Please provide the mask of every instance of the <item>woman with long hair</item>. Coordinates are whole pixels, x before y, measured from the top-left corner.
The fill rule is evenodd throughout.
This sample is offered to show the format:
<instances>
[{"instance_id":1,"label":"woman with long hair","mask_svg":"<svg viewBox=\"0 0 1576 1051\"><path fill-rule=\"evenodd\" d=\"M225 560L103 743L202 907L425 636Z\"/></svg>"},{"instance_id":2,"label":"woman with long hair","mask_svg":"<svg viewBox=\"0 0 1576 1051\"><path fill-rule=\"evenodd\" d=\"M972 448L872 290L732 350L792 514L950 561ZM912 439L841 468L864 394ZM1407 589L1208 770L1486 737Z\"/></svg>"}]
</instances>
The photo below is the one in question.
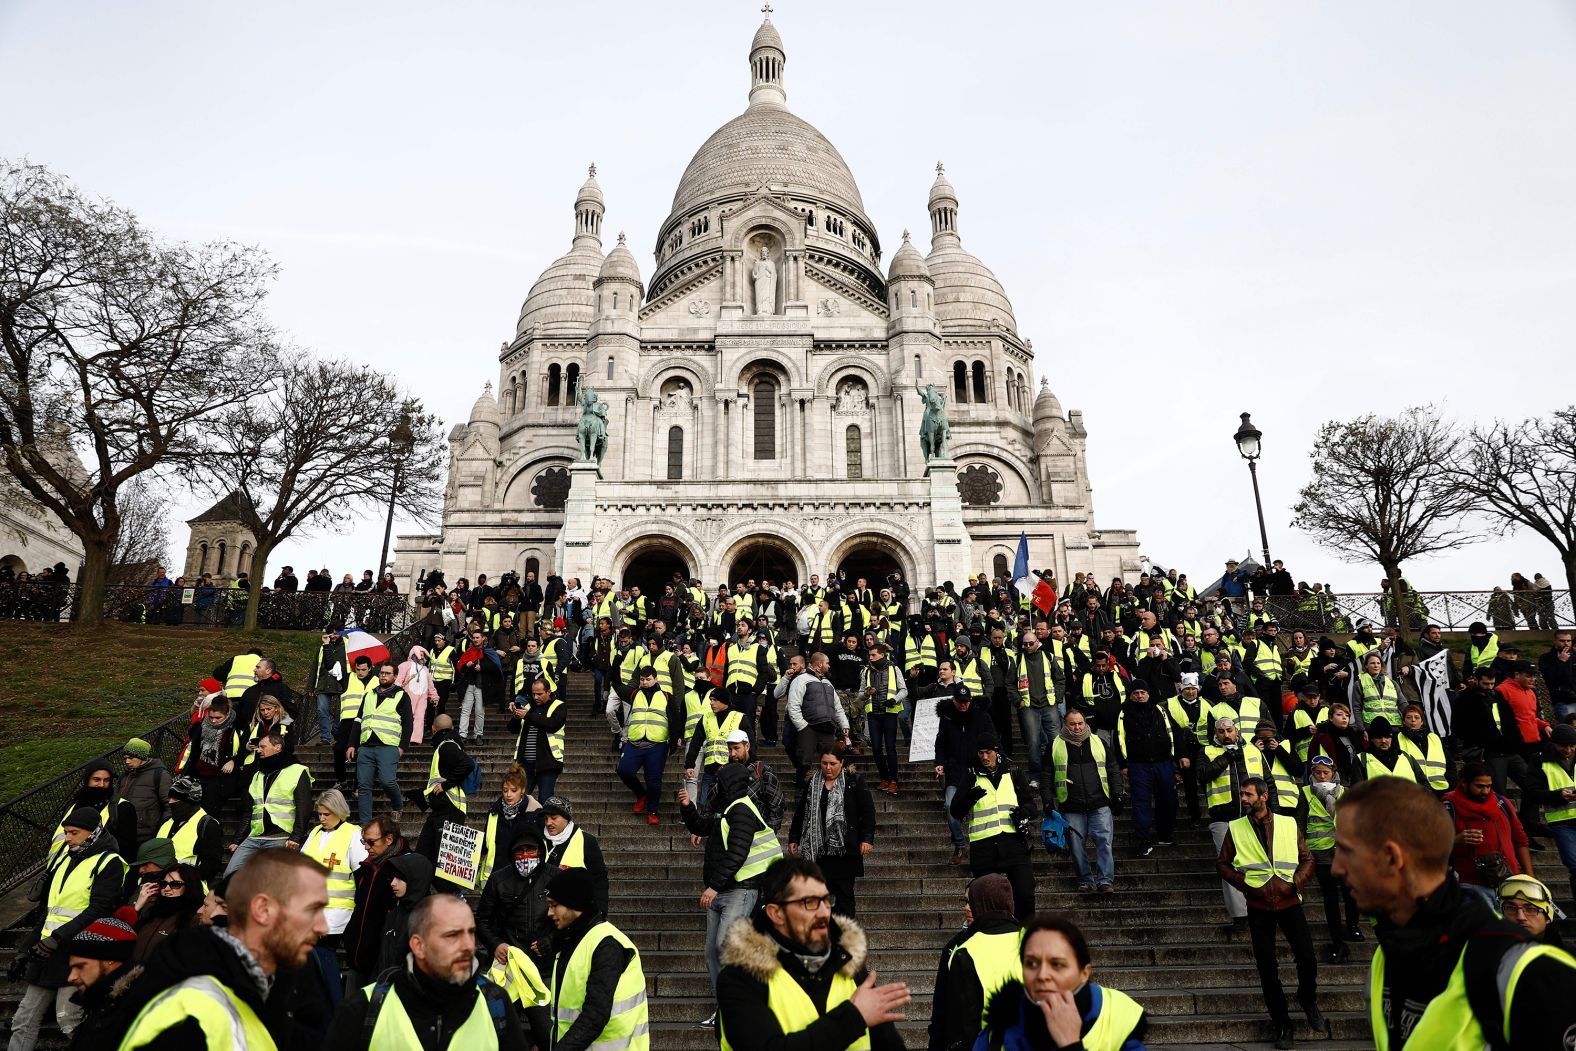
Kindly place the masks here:
<instances>
[{"instance_id":1,"label":"woman with long hair","mask_svg":"<svg viewBox=\"0 0 1576 1051\"><path fill-rule=\"evenodd\" d=\"M164 870L160 878L141 884L134 905L138 913L137 930L137 944L133 957L133 965L145 962L167 936L198 923L198 912L204 902L205 890L195 867L181 862Z\"/></svg>"},{"instance_id":2,"label":"woman with long hair","mask_svg":"<svg viewBox=\"0 0 1576 1051\"><path fill-rule=\"evenodd\" d=\"M835 897L837 913L852 918L856 916L855 881L864 874L864 857L872 851L877 818L869 786L845 764L841 746L833 743L820 750L818 772L812 773L798 800L789 835L789 853L820 865L828 888Z\"/></svg>"}]
</instances>

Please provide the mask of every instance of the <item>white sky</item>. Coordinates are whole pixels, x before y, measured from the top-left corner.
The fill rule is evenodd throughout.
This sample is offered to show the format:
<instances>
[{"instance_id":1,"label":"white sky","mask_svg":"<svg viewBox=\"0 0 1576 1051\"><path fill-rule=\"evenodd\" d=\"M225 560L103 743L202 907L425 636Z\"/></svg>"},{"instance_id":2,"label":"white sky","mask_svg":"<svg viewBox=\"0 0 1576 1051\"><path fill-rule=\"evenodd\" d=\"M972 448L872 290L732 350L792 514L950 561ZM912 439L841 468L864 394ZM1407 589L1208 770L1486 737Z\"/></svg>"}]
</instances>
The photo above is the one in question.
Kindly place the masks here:
<instances>
[{"instance_id":1,"label":"white sky","mask_svg":"<svg viewBox=\"0 0 1576 1051\"><path fill-rule=\"evenodd\" d=\"M1366 591L1378 571L1339 562L1289 526L1296 489L1308 478L1307 446L1322 420L1430 402L1466 419L1534 414L1574 401L1567 384L1546 382L1576 318L1576 7L1564 2L1465 2L890 4L781 0L773 17L786 41L789 106L824 131L850 164L889 259L907 226L927 248L926 195L939 157L958 191L963 243L998 274L1059 398L1085 413L1099 526L1138 529L1147 555L1206 581L1226 556L1258 548L1249 481L1230 439L1244 410L1266 434L1261 471L1272 552L1298 575ZM464 421L536 275L570 243L573 195L593 159L608 200L605 247L625 229L648 277L656 229L693 150L746 103L748 49L760 5L736 0L673 4L60 2L0 0L0 152L45 163L129 207L169 237L261 243L283 267L270 312L302 344L395 371L450 423ZM1562 578L1555 552L1536 537L1517 537L1410 567L1420 588L1487 588L1516 570ZM357 572L375 562L382 516L351 534L287 543L273 562Z\"/></svg>"}]
</instances>

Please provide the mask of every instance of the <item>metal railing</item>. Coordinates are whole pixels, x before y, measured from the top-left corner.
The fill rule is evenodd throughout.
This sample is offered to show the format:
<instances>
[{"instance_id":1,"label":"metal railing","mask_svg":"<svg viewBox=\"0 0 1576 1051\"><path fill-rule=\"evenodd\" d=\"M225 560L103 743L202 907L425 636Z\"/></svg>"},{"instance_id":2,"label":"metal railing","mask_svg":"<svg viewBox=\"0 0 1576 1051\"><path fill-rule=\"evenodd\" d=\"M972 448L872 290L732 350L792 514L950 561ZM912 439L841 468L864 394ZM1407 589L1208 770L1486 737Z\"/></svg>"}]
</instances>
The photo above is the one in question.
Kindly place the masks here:
<instances>
[{"instance_id":1,"label":"metal railing","mask_svg":"<svg viewBox=\"0 0 1576 1051\"><path fill-rule=\"evenodd\" d=\"M355 626L374 633L399 632L411 623L414 610L409 596L370 592L281 592L266 590L259 594L258 627L279 630L338 630ZM240 589L157 587L145 585L112 585L105 590L104 609L105 618L121 622L217 629L239 627L244 621L249 595ZM57 622L74 620L80 600L80 586L13 581L0 584L0 619Z\"/></svg>"},{"instance_id":2,"label":"metal railing","mask_svg":"<svg viewBox=\"0 0 1576 1051\"><path fill-rule=\"evenodd\" d=\"M1417 630L1429 623L1448 631L1464 631L1474 622L1483 622L1496 632L1519 630L1547 632L1576 625L1570 590L1546 590L1527 592L1497 591L1408 592L1400 608L1410 629ZM1265 596L1263 609L1277 620L1283 631L1299 629L1324 632L1348 633L1362 620L1384 626L1399 626L1400 619L1393 598L1385 593L1339 593L1318 592L1299 596ZM1233 612L1240 616L1250 609L1254 597L1232 600Z\"/></svg>"}]
</instances>

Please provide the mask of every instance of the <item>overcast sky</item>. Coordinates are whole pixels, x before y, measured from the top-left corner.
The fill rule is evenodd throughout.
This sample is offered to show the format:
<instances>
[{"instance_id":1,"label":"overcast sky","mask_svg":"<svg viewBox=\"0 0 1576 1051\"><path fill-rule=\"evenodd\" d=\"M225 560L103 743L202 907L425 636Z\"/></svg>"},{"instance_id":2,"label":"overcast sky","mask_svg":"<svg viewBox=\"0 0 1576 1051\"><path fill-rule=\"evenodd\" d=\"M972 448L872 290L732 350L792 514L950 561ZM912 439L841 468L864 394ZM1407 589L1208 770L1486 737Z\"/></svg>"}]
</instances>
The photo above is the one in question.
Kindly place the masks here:
<instances>
[{"instance_id":1,"label":"overcast sky","mask_svg":"<svg viewBox=\"0 0 1576 1051\"><path fill-rule=\"evenodd\" d=\"M1266 434L1261 471L1271 548L1299 576L1366 591L1379 574L1318 549L1291 526L1296 489L1307 480L1309 439L1323 420L1429 402L1464 420L1541 413L1574 400L1566 375L1576 311L1576 8L1565 2L979 4L780 1L773 17L786 42L789 106L824 132L848 160L889 259L907 226L928 247L927 192L939 157L958 191L962 240L1004 283L1037 362L1066 407L1084 410L1098 526L1138 529L1145 554L1207 580L1226 556L1259 548L1249 478L1230 438L1244 410ZM464 421L536 275L570 245L573 196L593 160L606 195L605 247L624 229L648 278L656 232L693 150L746 103L748 43L761 17L756 3L187 3L0 0L0 152L46 164L130 208L168 237L257 242L282 265L270 313L299 343L396 372L451 424ZM1516 537L1408 568L1420 588L1487 588L1516 570L1562 578L1555 552L1536 537ZM370 514L363 530L286 543L273 562L357 572L375 563L382 519Z\"/></svg>"}]
</instances>

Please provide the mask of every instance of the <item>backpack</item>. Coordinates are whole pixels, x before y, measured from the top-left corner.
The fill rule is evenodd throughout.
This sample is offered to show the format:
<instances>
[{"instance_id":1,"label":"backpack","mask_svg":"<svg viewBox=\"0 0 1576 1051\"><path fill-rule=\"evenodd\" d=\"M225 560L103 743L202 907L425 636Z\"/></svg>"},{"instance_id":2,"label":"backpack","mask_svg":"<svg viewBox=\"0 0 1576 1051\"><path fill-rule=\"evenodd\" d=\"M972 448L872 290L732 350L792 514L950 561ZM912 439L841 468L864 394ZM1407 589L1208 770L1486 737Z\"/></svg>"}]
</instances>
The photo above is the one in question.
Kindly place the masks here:
<instances>
[{"instance_id":1,"label":"backpack","mask_svg":"<svg viewBox=\"0 0 1576 1051\"><path fill-rule=\"evenodd\" d=\"M461 784L460 788L467 796L472 795L480 791L482 784L482 769L478 761L473 757L469 757L471 764L471 770Z\"/></svg>"}]
</instances>

